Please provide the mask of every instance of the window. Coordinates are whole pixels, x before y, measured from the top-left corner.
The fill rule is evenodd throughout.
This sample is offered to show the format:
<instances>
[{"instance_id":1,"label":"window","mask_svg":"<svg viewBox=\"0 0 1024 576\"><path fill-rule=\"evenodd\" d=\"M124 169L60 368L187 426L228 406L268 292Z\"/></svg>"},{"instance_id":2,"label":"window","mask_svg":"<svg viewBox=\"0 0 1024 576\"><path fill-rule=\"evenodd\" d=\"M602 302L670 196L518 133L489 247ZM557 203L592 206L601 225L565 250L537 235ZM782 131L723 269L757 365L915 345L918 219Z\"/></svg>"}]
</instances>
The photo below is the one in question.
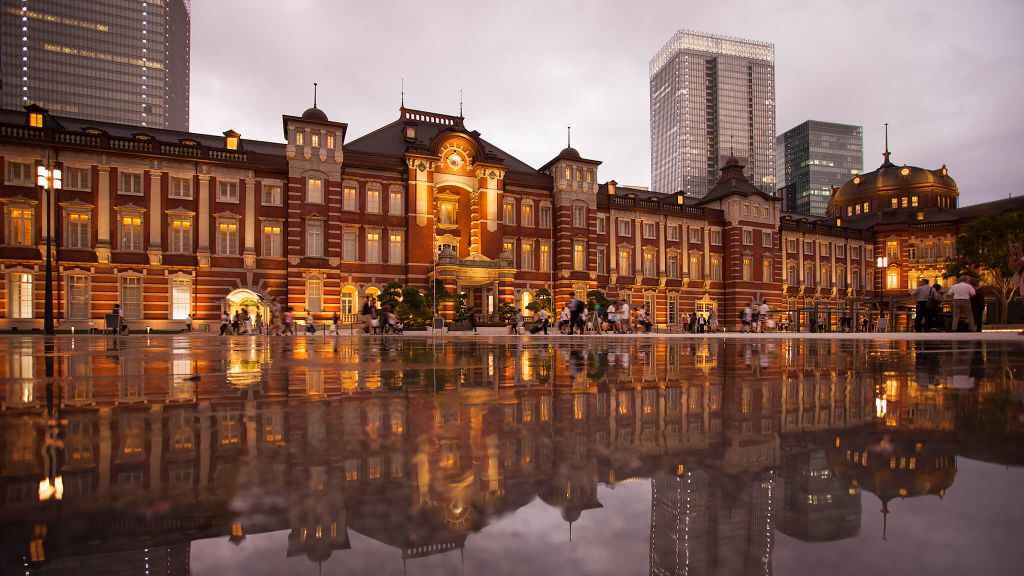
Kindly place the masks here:
<instances>
[{"instance_id":1,"label":"window","mask_svg":"<svg viewBox=\"0 0 1024 576\"><path fill-rule=\"evenodd\" d=\"M904 197L901 198L901 207L903 208L907 208L908 206L908 198L904 196Z\"/></svg>"},{"instance_id":2,"label":"window","mask_svg":"<svg viewBox=\"0 0 1024 576\"><path fill-rule=\"evenodd\" d=\"M589 184L593 182L593 170L591 169L587 169L586 172L586 180Z\"/></svg>"},{"instance_id":3,"label":"window","mask_svg":"<svg viewBox=\"0 0 1024 576\"><path fill-rule=\"evenodd\" d=\"M6 183L10 185L27 186L33 186L35 182L35 177L33 164L29 162L8 161L6 167Z\"/></svg>"},{"instance_id":4,"label":"window","mask_svg":"<svg viewBox=\"0 0 1024 576\"><path fill-rule=\"evenodd\" d=\"M63 188L71 190L79 190L86 191L91 190L91 169L87 167L82 167L66 166L63 171Z\"/></svg>"},{"instance_id":5,"label":"window","mask_svg":"<svg viewBox=\"0 0 1024 576\"><path fill-rule=\"evenodd\" d=\"M341 314L355 314L356 292L355 290L351 285L342 290L341 297Z\"/></svg>"},{"instance_id":6,"label":"window","mask_svg":"<svg viewBox=\"0 0 1024 576\"><path fill-rule=\"evenodd\" d=\"M18 319L29 319L33 318L33 277L31 272L15 272L8 275L8 291L9 313L11 318Z\"/></svg>"},{"instance_id":7,"label":"window","mask_svg":"<svg viewBox=\"0 0 1024 576\"><path fill-rule=\"evenodd\" d=\"M238 220L231 220L229 221L222 221L218 222L217 232L218 232L217 240L218 252L219 255L233 256L238 256Z\"/></svg>"},{"instance_id":8,"label":"window","mask_svg":"<svg viewBox=\"0 0 1024 576\"><path fill-rule=\"evenodd\" d=\"M142 218L142 214L125 214L120 217L120 250L125 251L143 251Z\"/></svg>"},{"instance_id":9,"label":"window","mask_svg":"<svg viewBox=\"0 0 1024 576\"><path fill-rule=\"evenodd\" d=\"M623 237L631 237L632 225L631 220L627 219L619 218L617 220L617 232L618 236Z\"/></svg>"},{"instance_id":10,"label":"window","mask_svg":"<svg viewBox=\"0 0 1024 576\"><path fill-rule=\"evenodd\" d=\"M357 211L358 207L357 188L354 186L346 186L343 188L342 205L342 209L346 211Z\"/></svg>"},{"instance_id":11,"label":"window","mask_svg":"<svg viewBox=\"0 0 1024 576\"><path fill-rule=\"evenodd\" d=\"M628 248L620 248L618 251L618 273L624 275L629 276L633 275L633 266L632 251Z\"/></svg>"},{"instance_id":12,"label":"window","mask_svg":"<svg viewBox=\"0 0 1024 576\"><path fill-rule=\"evenodd\" d=\"M366 232L366 262L381 262L381 235L379 231Z\"/></svg>"},{"instance_id":13,"label":"window","mask_svg":"<svg viewBox=\"0 0 1024 576\"><path fill-rule=\"evenodd\" d=\"M742 241L743 245L753 245L753 231L745 228L742 232Z\"/></svg>"},{"instance_id":14,"label":"window","mask_svg":"<svg viewBox=\"0 0 1024 576\"><path fill-rule=\"evenodd\" d=\"M172 253L188 254L192 252L192 240L191 217L185 216L171 216L169 219L169 232L168 251Z\"/></svg>"},{"instance_id":15,"label":"window","mask_svg":"<svg viewBox=\"0 0 1024 576\"><path fill-rule=\"evenodd\" d=\"M306 179L306 202L309 203L322 204L324 201L324 180L320 178L311 177Z\"/></svg>"},{"instance_id":16,"label":"window","mask_svg":"<svg viewBox=\"0 0 1024 576\"><path fill-rule=\"evenodd\" d=\"M761 282L772 282L772 262L771 258L762 258L762 275Z\"/></svg>"},{"instance_id":17,"label":"window","mask_svg":"<svg viewBox=\"0 0 1024 576\"><path fill-rule=\"evenodd\" d=\"M320 133L316 131L310 132L310 147L320 147Z\"/></svg>"},{"instance_id":18,"label":"window","mask_svg":"<svg viewBox=\"0 0 1024 576\"><path fill-rule=\"evenodd\" d=\"M171 293L171 320L185 320L191 313L191 297L192 287L191 279L185 278L176 278L172 280Z\"/></svg>"},{"instance_id":19,"label":"window","mask_svg":"<svg viewBox=\"0 0 1024 576\"><path fill-rule=\"evenodd\" d=\"M642 256L642 267L643 275L647 277L658 277L657 262L657 256L655 252L649 251L645 251Z\"/></svg>"},{"instance_id":20,"label":"window","mask_svg":"<svg viewBox=\"0 0 1024 576\"><path fill-rule=\"evenodd\" d=\"M643 222L643 237L646 239L656 239L656 224L651 222Z\"/></svg>"},{"instance_id":21,"label":"window","mask_svg":"<svg viewBox=\"0 0 1024 576\"><path fill-rule=\"evenodd\" d=\"M118 191L120 194L133 195L143 195L143 175L139 172L120 172L120 187Z\"/></svg>"},{"instance_id":22,"label":"window","mask_svg":"<svg viewBox=\"0 0 1024 576\"><path fill-rule=\"evenodd\" d=\"M282 224L278 222L268 222L263 225L262 229L261 244L262 256L267 257L281 257L283 253L282 250Z\"/></svg>"},{"instance_id":23,"label":"window","mask_svg":"<svg viewBox=\"0 0 1024 576\"><path fill-rule=\"evenodd\" d=\"M382 212L381 192L382 193L380 186L375 184L371 184L367 186L366 195L366 212L377 214Z\"/></svg>"},{"instance_id":24,"label":"window","mask_svg":"<svg viewBox=\"0 0 1024 576\"><path fill-rule=\"evenodd\" d=\"M703 269L703 259L701 254L697 253L693 253L689 255L689 274L690 278L699 280L704 278Z\"/></svg>"},{"instance_id":25,"label":"window","mask_svg":"<svg viewBox=\"0 0 1024 576\"><path fill-rule=\"evenodd\" d=\"M898 208L899 202L898 198L894 197L892 198L891 199L891 207L895 209L896 208Z\"/></svg>"},{"instance_id":26,"label":"window","mask_svg":"<svg viewBox=\"0 0 1024 576\"><path fill-rule=\"evenodd\" d=\"M522 241L520 249L520 262L519 267L524 270L534 270L534 245L532 241Z\"/></svg>"},{"instance_id":27,"label":"window","mask_svg":"<svg viewBox=\"0 0 1024 576\"><path fill-rule=\"evenodd\" d=\"M915 208L919 206L919 197L915 195L911 197L911 206Z\"/></svg>"},{"instance_id":28,"label":"window","mask_svg":"<svg viewBox=\"0 0 1024 576\"><path fill-rule=\"evenodd\" d=\"M551 246L546 243L542 243L540 247L539 262L539 267L540 271L551 272Z\"/></svg>"},{"instance_id":29,"label":"window","mask_svg":"<svg viewBox=\"0 0 1024 576\"><path fill-rule=\"evenodd\" d=\"M37 128L42 128L44 118L42 113L34 112L29 113L29 123L30 127Z\"/></svg>"},{"instance_id":30,"label":"window","mask_svg":"<svg viewBox=\"0 0 1024 576\"><path fill-rule=\"evenodd\" d=\"M851 272L851 283L853 288L858 289L862 288L861 282L860 271L854 268Z\"/></svg>"},{"instance_id":31,"label":"window","mask_svg":"<svg viewBox=\"0 0 1024 576\"><path fill-rule=\"evenodd\" d=\"M835 248L836 258L846 258L846 245L837 244Z\"/></svg>"},{"instance_id":32,"label":"window","mask_svg":"<svg viewBox=\"0 0 1024 576\"><path fill-rule=\"evenodd\" d=\"M342 260L351 262L358 260L357 247L357 232L355 229L347 228L343 230L342 243Z\"/></svg>"},{"instance_id":33,"label":"window","mask_svg":"<svg viewBox=\"0 0 1024 576\"><path fill-rule=\"evenodd\" d=\"M402 263L404 259L404 238L402 232L391 232L389 235L389 241L388 246L389 254L388 261L389 263L398 264Z\"/></svg>"},{"instance_id":34,"label":"window","mask_svg":"<svg viewBox=\"0 0 1024 576\"><path fill-rule=\"evenodd\" d=\"M742 280L747 281L752 281L752 256L743 256L742 261Z\"/></svg>"},{"instance_id":35,"label":"window","mask_svg":"<svg viewBox=\"0 0 1024 576\"><path fill-rule=\"evenodd\" d=\"M886 273L886 290L895 290L900 289L900 276L899 269L890 266Z\"/></svg>"},{"instance_id":36,"label":"window","mask_svg":"<svg viewBox=\"0 0 1024 576\"><path fill-rule=\"evenodd\" d=\"M168 198L177 199L192 199L192 179L189 177L178 177L172 176L169 180Z\"/></svg>"},{"instance_id":37,"label":"window","mask_svg":"<svg viewBox=\"0 0 1024 576\"><path fill-rule=\"evenodd\" d=\"M846 268L843 266L839 266L836 270L837 287L844 290L847 288L846 275Z\"/></svg>"},{"instance_id":38,"label":"window","mask_svg":"<svg viewBox=\"0 0 1024 576\"><path fill-rule=\"evenodd\" d=\"M402 215L404 212L404 206L402 190L397 187L392 187L389 191L389 206L388 210L390 215Z\"/></svg>"},{"instance_id":39,"label":"window","mask_svg":"<svg viewBox=\"0 0 1024 576\"><path fill-rule=\"evenodd\" d=\"M238 181L221 181L219 180L217 184L217 201L224 202L237 203L239 200L238 185Z\"/></svg>"},{"instance_id":40,"label":"window","mask_svg":"<svg viewBox=\"0 0 1024 576\"><path fill-rule=\"evenodd\" d=\"M722 245L722 241L721 230L712 229L710 232L710 244L713 245L718 246Z\"/></svg>"},{"instance_id":41,"label":"window","mask_svg":"<svg viewBox=\"0 0 1024 576\"><path fill-rule=\"evenodd\" d=\"M679 260L678 255L674 254L669 254L666 258L666 276L670 278L679 278Z\"/></svg>"},{"instance_id":42,"label":"window","mask_svg":"<svg viewBox=\"0 0 1024 576\"><path fill-rule=\"evenodd\" d=\"M573 241L573 268L576 270L586 270L586 241L578 239Z\"/></svg>"},{"instance_id":43,"label":"window","mask_svg":"<svg viewBox=\"0 0 1024 576\"><path fill-rule=\"evenodd\" d=\"M869 211L870 203L866 201L862 204L863 211L865 214Z\"/></svg>"},{"instance_id":44,"label":"window","mask_svg":"<svg viewBox=\"0 0 1024 576\"><path fill-rule=\"evenodd\" d=\"M300 146L304 146L304 139L305 133L300 130L295 132L295 145Z\"/></svg>"},{"instance_id":45,"label":"window","mask_svg":"<svg viewBox=\"0 0 1024 576\"><path fill-rule=\"evenodd\" d=\"M539 208L539 226L545 228L550 228L552 219L551 218L551 206L546 204L542 204Z\"/></svg>"},{"instance_id":46,"label":"window","mask_svg":"<svg viewBox=\"0 0 1024 576\"><path fill-rule=\"evenodd\" d=\"M828 257L830 254L830 244L826 242L821 242L820 245L819 253L821 256Z\"/></svg>"},{"instance_id":47,"label":"window","mask_svg":"<svg viewBox=\"0 0 1024 576\"><path fill-rule=\"evenodd\" d=\"M573 227L580 228L587 228L587 211L586 206L577 204L572 206L572 219Z\"/></svg>"},{"instance_id":48,"label":"window","mask_svg":"<svg viewBox=\"0 0 1024 576\"><path fill-rule=\"evenodd\" d=\"M324 222L321 220L306 220L306 255L310 257L323 257L324 251Z\"/></svg>"},{"instance_id":49,"label":"window","mask_svg":"<svg viewBox=\"0 0 1024 576\"><path fill-rule=\"evenodd\" d=\"M701 243L701 237L702 235L700 227L688 227L688 235L689 243Z\"/></svg>"},{"instance_id":50,"label":"window","mask_svg":"<svg viewBox=\"0 0 1024 576\"><path fill-rule=\"evenodd\" d=\"M787 252L792 253L797 253L797 243L796 239L786 239L786 246Z\"/></svg>"},{"instance_id":51,"label":"window","mask_svg":"<svg viewBox=\"0 0 1024 576\"><path fill-rule=\"evenodd\" d=\"M328 133L326 136L326 148L331 149L335 148L335 133Z\"/></svg>"},{"instance_id":52,"label":"window","mask_svg":"<svg viewBox=\"0 0 1024 576\"><path fill-rule=\"evenodd\" d=\"M596 230L597 234L606 234L607 228L607 219L603 216L598 216L596 222Z\"/></svg>"},{"instance_id":53,"label":"window","mask_svg":"<svg viewBox=\"0 0 1024 576\"><path fill-rule=\"evenodd\" d=\"M771 232L767 231L762 231L762 247L773 247L773 236Z\"/></svg>"},{"instance_id":54,"label":"window","mask_svg":"<svg viewBox=\"0 0 1024 576\"><path fill-rule=\"evenodd\" d=\"M858 246L855 246L851 247L851 257L854 259L860 259L861 257L861 248Z\"/></svg>"},{"instance_id":55,"label":"window","mask_svg":"<svg viewBox=\"0 0 1024 576\"><path fill-rule=\"evenodd\" d=\"M307 311L312 312L318 312L322 311L323 281L317 277L311 277L306 279L306 303Z\"/></svg>"},{"instance_id":56,"label":"window","mask_svg":"<svg viewBox=\"0 0 1024 576\"><path fill-rule=\"evenodd\" d=\"M515 226L515 203L513 199L505 198L503 202L503 221L504 225Z\"/></svg>"},{"instance_id":57,"label":"window","mask_svg":"<svg viewBox=\"0 0 1024 576\"><path fill-rule=\"evenodd\" d=\"M714 281L718 281L722 280L722 267L721 256L714 255L710 257L710 280Z\"/></svg>"},{"instance_id":58,"label":"window","mask_svg":"<svg viewBox=\"0 0 1024 576\"><path fill-rule=\"evenodd\" d=\"M523 202L520 211L520 225L523 226L534 227L534 206L532 202Z\"/></svg>"},{"instance_id":59,"label":"window","mask_svg":"<svg viewBox=\"0 0 1024 576\"><path fill-rule=\"evenodd\" d=\"M886 240L886 254L889 259L894 259L899 258L899 240Z\"/></svg>"},{"instance_id":60,"label":"window","mask_svg":"<svg viewBox=\"0 0 1024 576\"><path fill-rule=\"evenodd\" d=\"M847 216L853 216L854 212L854 207L852 206L848 206L847 209ZM857 214L860 214L860 208L858 204L857 209Z\"/></svg>"},{"instance_id":61,"label":"window","mask_svg":"<svg viewBox=\"0 0 1024 576\"><path fill-rule=\"evenodd\" d=\"M438 223L442 225L457 225L457 205L455 201L440 201L438 208L439 212L438 217Z\"/></svg>"},{"instance_id":62,"label":"window","mask_svg":"<svg viewBox=\"0 0 1024 576\"><path fill-rule=\"evenodd\" d=\"M67 277L67 296L68 318L76 320L88 319L90 315L89 280L89 276L82 274L69 274Z\"/></svg>"},{"instance_id":63,"label":"window","mask_svg":"<svg viewBox=\"0 0 1024 576\"><path fill-rule=\"evenodd\" d=\"M140 276L126 276L120 278L120 301L122 313L126 319L142 319L143 285L143 278Z\"/></svg>"},{"instance_id":64,"label":"window","mask_svg":"<svg viewBox=\"0 0 1024 576\"><path fill-rule=\"evenodd\" d=\"M22 246L31 246L33 239L33 209L29 207L10 207L6 211L7 219L6 228L7 232L6 243L9 245Z\"/></svg>"},{"instance_id":65,"label":"window","mask_svg":"<svg viewBox=\"0 0 1024 576\"><path fill-rule=\"evenodd\" d=\"M743 216L750 216L751 214L751 208L750 204L743 204L742 208L742 212Z\"/></svg>"},{"instance_id":66,"label":"window","mask_svg":"<svg viewBox=\"0 0 1024 576\"><path fill-rule=\"evenodd\" d=\"M598 246L595 248L597 260L597 274L607 274L607 260L606 247L602 246Z\"/></svg>"},{"instance_id":67,"label":"window","mask_svg":"<svg viewBox=\"0 0 1024 576\"><path fill-rule=\"evenodd\" d=\"M668 225L666 228L666 239L670 241L678 241L679 237L679 227L676 225Z\"/></svg>"},{"instance_id":68,"label":"window","mask_svg":"<svg viewBox=\"0 0 1024 576\"><path fill-rule=\"evenodd\" d=\"M815 286L814 273L814 267L813 263L805 263L804 265L803 284L807 286Z\"/></svg>"},{"instance_id":69,"label":"window","mask_svg":"<svg viewBox=\"0 0 1024 576\"><path fill-rule=\"evenodd\" d=\"M907 258L910 260L916 260L917 256L917 251L915 246L909 246L907 250Z\"/></svg>"},{"instance_id":70,"label":"window","mask_svg":"<svg viewBox=\"0 0 1024 576\"><path fill-rule=\"evenodd\" d=\"M804 255L813 255L814 251L815 243L812 241L804 241Z\"/></svg>"},{"instance_id":71,"label":"window","mask_svg":"<svg viewBox=\"0 0 1024 576\"><path fill-rule=\"evenodd\" d=\"M787 276L786 281L791 284L798 283L797 265L792 263L788 265L787 272Z\"/></svg>"}]
</instances>

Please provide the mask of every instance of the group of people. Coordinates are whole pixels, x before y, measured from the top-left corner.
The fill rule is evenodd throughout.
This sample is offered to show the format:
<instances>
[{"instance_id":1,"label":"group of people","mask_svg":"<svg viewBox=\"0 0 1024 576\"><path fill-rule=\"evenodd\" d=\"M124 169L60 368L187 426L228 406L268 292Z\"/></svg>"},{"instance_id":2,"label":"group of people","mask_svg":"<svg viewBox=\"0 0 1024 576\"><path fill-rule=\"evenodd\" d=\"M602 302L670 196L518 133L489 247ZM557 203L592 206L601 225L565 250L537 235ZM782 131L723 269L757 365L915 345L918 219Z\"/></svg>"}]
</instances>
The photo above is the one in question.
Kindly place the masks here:
<instances>
[{"instance_id":1,"label":"group of people","mask_svg":"<svg viewBox=\"0 0 1024 576\"><path fill-rule=\"evenodd\" d=\"M963 319L969 332L981 332L985 306L985 299L979 288L979 279L962 275L948 290L944 291L939 283L932 284L926 279L921 279L918 287L910 292L916 303L914 326L915 332L943 331L946 329L942 310L942 302L949 301L952 307L952 319L949 331L960 331L960 324Z\"/></svg>"},{"instance_id":2,"label":"group of people","mask_svg":"<svg viewBox=\"0 0 1024 576\"><path fill-rule=\"evenodd\" d=\"M740 314L742 332L768 332L773 331L777 328L776 323L770 316L770 307L766 298L759 304L755 301L744 307Z\"/></svg>"},{"instance_id":3,"label":"group of people","mask_svg":"<svg viewBox=\"0 0 1024 576\"><path fill-rule=\"evenodd\" d=\"M363 332L367 334L403 334L403 326L394 310L391 306L380 306L375 298L371 296L365 300L360 312L360 320L363 325ZM333 319L333 324L337 333L340 326L340 316L335 312Z\"/></svg>"}]
</instances>

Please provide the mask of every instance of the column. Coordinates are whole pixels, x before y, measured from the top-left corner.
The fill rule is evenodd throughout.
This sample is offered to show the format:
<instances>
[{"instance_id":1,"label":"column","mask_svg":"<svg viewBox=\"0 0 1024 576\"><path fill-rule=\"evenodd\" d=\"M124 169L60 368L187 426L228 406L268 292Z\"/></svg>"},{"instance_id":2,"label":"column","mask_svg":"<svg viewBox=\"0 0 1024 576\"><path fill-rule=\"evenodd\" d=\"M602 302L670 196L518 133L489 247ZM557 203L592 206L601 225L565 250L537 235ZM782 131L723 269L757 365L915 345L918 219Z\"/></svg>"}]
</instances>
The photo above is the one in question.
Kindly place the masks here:
<instances>
[{"instance_id":1,"label":"column","mask_svg":"<svg viewBox=\"0 0 1024 576\"><path fill-rule=\"evenodd\" d=\"M198 250L197 248L198 262L200 267L208 268L210 264L210 187L209 176L204 174L198 175L199 184L198 207L199 212L198 217Z\"/></svg>"},{"instance_id":2,"label":"column","mask_svg":"<svg viewBox=\"0 0 1024 576\"><path fill-rule=\"evenodd\" d=\"M162 200L162 179L163 173L159 171L149 171L150 178L149 215L149 233L150 237L147 251L151 265L159 265L161 262L162 248L162 233L163 223L161 206Z\"/></svg>"},{"instance_id":3,"label":"column","mask_svg":"<svg viewBox=\"0 0 1024 576\"><path fill-rule=\"evenodd\" d=\"M686 278L690 278L689 259L689 224L684 224L681 228L682 237L680 243L682 253L681 257L682 261L681 263L683 276Z\"/></svg>"},{"instance_id":4,"label":"column","mask_svg":"<svg viewBox=\"0 0 1024 576\"><path fill-rule=\"evenodd\" d=\"M665 248L666 222L663 216L661 220L658 223L659 258L658 265L659 276L666 276L666 259Z\"/></svg>"},{"instance_id":5,"label":"column","mask_svg":"<svg viewBox=\"0 0 1024 576\"><path fill-rule=\"evenodd\" d=\"M244 249L243 254L244 268L249 269L255 269L256 265L255 234L256 234L255 195L255 180L247 177L244 181ZM328 243L325 240L324 253L327 254ZM324 190L325 199L327 191ZM324 229L324 235L328 231Z\"/></svg>"},{"instance_id":6,"label":"column","mask_svg":"<svg viewBox=\"0 0 1024 576\"><path fill-rule=\"evenodd\" d=\"M97 211L97 245L96 250L99 263L106 263L110 262L111 241L110 234L111 228L110 213L111 209L110 194L110 181L109 166L101 165L96 167L98 172Z\"/></svg>"},{"instance_id":7,"label":"column","mask_svg":"<svg viewBox=\"0 0 1024 576\"><path fill-rule=\"evenodd\" d=\"M639 219L634 219L634 277L641 276L643 271L642 266L642 242L641 238L642 232L642 221ZM634 284L636 283L634 279Z\"/></svg>"},{"instance_id":8,"label":"column","mask_svg":"<svg viewBox=\"0 0 1024 576\"><path fill-rule=\"evenodd\" d=\"M608 224L609 226L608 232L609 240L609 259L610 257L609 267L610 275L613 277L618 274L617 265L617 218L611 214L609 214ZM615 283L613 279L611 283Z\"/></svg>"}]
</instances>

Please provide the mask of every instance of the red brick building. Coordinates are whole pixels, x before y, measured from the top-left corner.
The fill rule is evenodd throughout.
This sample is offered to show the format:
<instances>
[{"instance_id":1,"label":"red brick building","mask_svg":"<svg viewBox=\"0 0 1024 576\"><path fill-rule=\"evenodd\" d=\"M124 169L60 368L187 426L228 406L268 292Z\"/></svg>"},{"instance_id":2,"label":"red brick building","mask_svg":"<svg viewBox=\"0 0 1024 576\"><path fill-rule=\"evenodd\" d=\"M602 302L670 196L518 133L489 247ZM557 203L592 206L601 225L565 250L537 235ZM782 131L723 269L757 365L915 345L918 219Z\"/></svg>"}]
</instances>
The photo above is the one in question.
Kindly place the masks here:
<instances>
[{"instance_id":1,"label":"red brick building","mask_svg":"<svg viewBox=\"0 0 1024 576\"><path fill-rule=\"evenodd\" d=\"M247 140L235 131L207 135L98 123L53 116L37 106L21 111L0 111L0 199L4 212L0 258L0 328L32 329L42 326L46 196L35 180L37 166L62 169L62 186L52 202L55 310L60 328L99 326L104 313L120 302L131 326L179 327L190 313L198 324L216 323L224 309L266 307L273 299L293 307L299 318L326 320L336 312L351 320L363 298L393 281L425 289L436 276L482 314L495 313L504 301L524 307L541 287L551 290L560 304L570 293L597 289L653 310L656 324L678 324L685 313L717 311L721 322L734 325L744 304L765 298L780 310L823 301L839 306L872 295L877 279L873 256L884 249L894 255L884 276L886 289L901 295L919 274L937 278L964 213L956 209L958 190L944 167L935 172L885 163L878 171L855 178L835 194L831 219L813 220L782 214L780 199L752 186L735 160L723 167L719 184L703 199L617 186L614 179L599 185L599 163L568 147L536 170L466 128L464 118L403 108L394 122L348 142L348 124L331 120L316 106L297 116L283 116L284 143ZM1004 206L972 206L971 215Z\"/></svg>"}]
</instances>

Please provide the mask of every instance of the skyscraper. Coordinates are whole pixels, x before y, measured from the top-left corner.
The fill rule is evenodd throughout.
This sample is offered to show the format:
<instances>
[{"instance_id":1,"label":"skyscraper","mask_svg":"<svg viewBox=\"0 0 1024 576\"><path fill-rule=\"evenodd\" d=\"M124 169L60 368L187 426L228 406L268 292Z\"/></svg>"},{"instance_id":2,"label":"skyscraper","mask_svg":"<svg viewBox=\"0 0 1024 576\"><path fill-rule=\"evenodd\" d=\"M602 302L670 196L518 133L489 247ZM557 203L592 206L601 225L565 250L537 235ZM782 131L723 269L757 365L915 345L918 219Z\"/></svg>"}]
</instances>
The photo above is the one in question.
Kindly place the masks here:
<instances>
[{"instance_id":1,"label":"skyscraper","mask_svg":"<svg viewBox=\"0 0 1024 576\"><path fill-rule=\"evenodd\" d=\"M774 48L772 44L697 32L680 30L675 34L649 62L652 188L660 192L686 191L690 197L703 197L718 179L718 170L729 156L735 156L746 168L746 174L753 183L771 194L776 189L774 140L775 124Z\"/></svg>"},{"instance_id":2,"label":"skyscraper","mask_svg":"<svg viewBox=\"0 0 1024 576\"><path fill-rule=\"evenodd\" d=\"M112 0L75 2L67 0L0 0L1 24L0 58L2 102L3 108L16 109L35 103L58 115L98 121L182 130L188 130L190 46L190 0Z\"/></svg>"},{"instance_id":3,"label":"skyscraper","mask_svg":"<svg viewBox=\"0 0 1024 576\"><path fill-rule=\"evenodd\" d=\"M787 192L784 208L788 211L818 216L825 216L833 185L840 186L862 171L863 163L863 147L862 128L858 126L811 120L807 120L777 137L778 163L777 172Z\"/></svg>"}]
</instances>

